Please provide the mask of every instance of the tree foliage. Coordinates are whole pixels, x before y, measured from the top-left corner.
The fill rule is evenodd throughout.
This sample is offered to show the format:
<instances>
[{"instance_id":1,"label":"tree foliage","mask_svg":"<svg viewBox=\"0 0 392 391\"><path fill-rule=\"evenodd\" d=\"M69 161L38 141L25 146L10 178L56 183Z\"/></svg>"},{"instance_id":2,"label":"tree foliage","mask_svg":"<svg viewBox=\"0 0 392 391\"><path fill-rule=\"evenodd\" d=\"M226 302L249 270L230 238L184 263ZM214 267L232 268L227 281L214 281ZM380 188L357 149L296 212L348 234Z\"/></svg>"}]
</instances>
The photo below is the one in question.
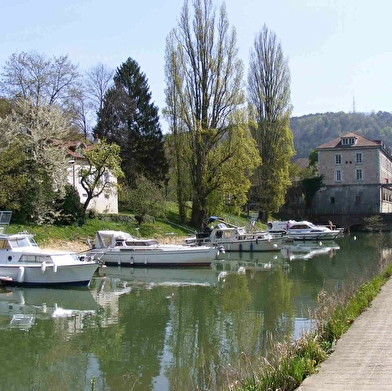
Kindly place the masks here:
<instances>
[{"instance_id":1,"label":"tree foliage","mask_svg":"<svg viewBox=\"0 0 392 391\"><path fill-rule=\"evenodd\" d=\"M155 217L161 217L164 213L165 200L162 189L144 176L142 175L137 178L136 187L129 189L125 192L126 198L124 203L125 207L135 213L135 217L140 225L144 222L147 215Z\"/></svg>"},{"instance_id":2,"label":"tree foliage","mask_svg":"<svg viewBox=\"0 0 392 391\"><path fill-rule=\"evenodd\" d=\"M191 155L185 123L180 114L181 110L181 97L180 93L183 89L183 81L185 77L184 69L179 67L179 54L176 48L176 38L173 30L166 39L165 68L165 74L166 86L165 90L166 102L166 106L162 112L168 121L172 135L166 136L166 146L169 151L168 156L170 162L169 177L168 184L174 183L178 204L180 221L185 224L186 216L186 208L185 210L186 201L191 199L190 173L187 167Z\"/></svg>"},{"instance_id":3,"label":"tree foliage","mask_svg":"<svg viewBox=\"0 0 392 391\"><path fill-rule=\"evenodd\" d=\"M310 209L312 200L317 191L320 189L323 183L323 176L313 176L315 177L307 178L303 179L302 184L303 190L304 188L305 202L305 207Z\"/></svg>"},{"instance_id":4,"label":"tree foliage","mask_svg":"<svg viewBox=\"0 0 392 391\"><path fill-rule=\"evenodd\" d=\"M26 158L19 142L14 142L4 146L3 139L0 143L0 175L1 179L0 184L0 210L12 210L15 212L21 210L22 206L24 202L23 191L25 189L28 177L23 164Z\"/></svg>"},{"instance_id":5,"label":"tree foliage","mask_svg":"<svg viewBox=\"0 0 392 391\"><path fill-rule=\"evenodd\" d=\"M0 118L3 118L12 112L12 107L11 103L8 99L2 98L0 98Z\"/></svg>"},{"instance_id":6,"label":"tree foliage","mask_svg":"<svg viewBox=\"0 0 392 391\"><path fill-rule=\"evenodd\" d=\"M276 34L272 32L264 25L260 33L256 36L251 54L248 76L248 94L250 106L250 121L252 134L257 142L263 164L257 171L254 177L255 183L253 190L253 197L258 202L260 212L264 212L264 218L267 219L269 212L275 212L283 205L286 192L290 184L289 173L291 157L294 155L293 138L289 125L291 111L290 96L290 75L287 61L284 57L281 45L278 41Z\"/></svg>"},{"instance_id":7,"label":"tree foliage","mask_svg":"<svg viewBox=\"0 0 392 391\"><path fill-rule=\"evenodd\" d=\"M95 131L100 137L104 137L110 142L117 143L121 148L122 167L127 183L131 185L136 184L136 174L142 174L156 183L162 182L165 178L168 168L164 150L163 136L159 122L158 109L151 101L151 95L145 74L141 72L139 65L131 57L117 69L114 78L114 86L106 93L103 106L98 115L98 121Z\"/></svg>"},{"instance_id":8,"label":"tree foliage","mask_svg":"<svg viewBox=\"0 0 392 391\"><path fill-rule=\"evenodd\" d=\"M172 31L167 41L166 54L166 72L167 78L166 101L167 105L165 112L170 119L171 130L175 135L176 129L187 132L186 139L191 156L185 165L189 167L192 186L192 225L199 226L208 210L209 200L214 199L214 192L228 193L227 188L229 181L223 182L223 172L227 172L230 166L240 171L230 174L239 178L251 171L253 167L235 164L239 148L234 143L236 132L241 133L241 126L245 122L243 116L234 114L243 106L244 96L242 89L243 65L238 58L235 29L230 29L225 6L221 6L217 18L211 0L194 0L193 5L193 14L185 0L177 28ZM245 136L237 139L252 146L252 142ZM253 161L256 166L260 161Z\"/></svg>"},{"instance_id":9,"label":"tree foliage","mask_svg":"<svg viewBox=\"0 0 392 391\"><path fill-rule=\"evenodd\" d=\"M19 211L25 219L42 223L53 211L52 201L55 197L55 192L61 196L65 192L67 160L65 151L61 148L58 140L63 140L68 138L70 130L69 122L60 109L55 106L37 106L29 100L18 99L11 114L0 120L1 144L1 150L11 152L15 147L19 148L21 160L16 159L12 169L20 174L25 173L22 177L18 176L19 183L25 183L25 188L20 190L20 198L24 200Z\"/></svg>"},{"instance_id":10,"label":"tree foliage","mask_svg":"<svg viewBox=\"0 0 392 391\"><path fill-rule=\"evenodd\" d=\"M82 152L88 163L79 170L80 180L81 185L86 192L87 196L83 205L83 211L85 213L92 199L96 198L103 194L108 196L113 192L117 191L117 181L113 178L121 179L124 175L121 169L120 147L114 143L107 143L104 138L100 143L93 144L92 147L86 149Z\"/></svg>"},{"instance_id":11,"label":"tree foliage","mask_svg":"<svg viewBox=\"0 0 392 391\"><path fill-rule=\"evenodd\" d=\"M57 106L66 107L73 95L74 89L78 87L78 83L80 75L76 66L72 64L67 56L53 57L51 60L44 55L33 52L22 52L12 54L5 64L0 85L1 91L5 96L10 98L19 97L29 100L36 106L44 106L56 104Z\"/></svg>"},{"instance_id":12,"label":"tree foliage","mask_svg":"<svg viewBox=\"0 0 392 391\"><path fill-rule=\"evenodd\" d=\"M90 105L96 114L103 109L105 95L108 90L112 87L113 81L114 71L108 67L101 63L99 63L89 69L86 73L86 87L88 95Z\"/></svg>"}]
</instances>

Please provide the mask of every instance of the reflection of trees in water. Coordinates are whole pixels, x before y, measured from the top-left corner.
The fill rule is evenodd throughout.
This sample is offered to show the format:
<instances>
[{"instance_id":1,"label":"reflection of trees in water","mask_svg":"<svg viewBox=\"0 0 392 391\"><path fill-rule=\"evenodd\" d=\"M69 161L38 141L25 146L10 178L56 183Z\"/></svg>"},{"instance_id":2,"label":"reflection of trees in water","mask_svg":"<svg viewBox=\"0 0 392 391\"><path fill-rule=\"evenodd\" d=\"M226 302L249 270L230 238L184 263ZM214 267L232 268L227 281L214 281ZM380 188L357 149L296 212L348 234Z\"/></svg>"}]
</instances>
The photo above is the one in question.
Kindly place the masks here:
<instances>
[{"instance_id":1,"label":"reflection of trees in water","mask_svg":"<svg viewBox=\"0 0 392 391\"><path fill-rule=\"evenodd\" d=\"M291 300L293 284L290 280L288 274L281 268L277 268L274 272L268 273L256 273L250 284L260 286L257 289L251 288L251 291L256 293L252 304L256 313L263 318L263 326L258 331L257 340L253 347L253 355L266 355L269 349L271 341L276 340L281 340L284 335L291 335L293 331L293 313Z\"/></svg>"},{"instance_id":2,"label":"reflection of trees in water","mask_svg":"<svg viewBox=\"0 0 392 391\"><path fill-rule=\"evenodd\" d=\"M177 390L205 389L210 388L211 384L216 382L217 370L220 366L220 347L221 339L220 330L217 330L216 320L218 315L217 304L217 296L211 287L195 287L186 287L179 289L174 301L171 315L171 332L167 340L167 345L173 357L173 364L166 368L165 373L170 381L170 389Z\"/></svg>"},{"instance_id":3,"label":"reflection of trees in water","mask_svg":"<svg viewBox=\"0 0 392 391\"><path fill-rule=\"evenodd\" d=\"M36 320L33 326L26 333L18 329L3 330L0 334L0 343L3 360L0 368L1 390L24 390L28 389L41 390L83 390L86 386L86 374L88 363L88 359L85 352L82 334L69 334L69 318L60 318L55 321L49 320Z\"/></svg>"},{"instance_id":4,"label":"reflection of trees in water","mask_svg":"<svg viewBox=\"0 0 392 391\"><path fill-rule=\"evenodd\" d=\"M112 390L127 391L134 385L136 389L150 390L153 379L159 375L162 355L165 343L166 326L170 319L170 301L167 297L168 293L162 286L150 290L142 289L135 289L129 294L124 294L118 298L119 314L116 323L107 325L103 328L98 328L91 334L95 341L94 352L98 356L101 370L104 374L105 381ZM106 313L107 319L111 318L110 313Z\"/></svg>"}]
</instances>

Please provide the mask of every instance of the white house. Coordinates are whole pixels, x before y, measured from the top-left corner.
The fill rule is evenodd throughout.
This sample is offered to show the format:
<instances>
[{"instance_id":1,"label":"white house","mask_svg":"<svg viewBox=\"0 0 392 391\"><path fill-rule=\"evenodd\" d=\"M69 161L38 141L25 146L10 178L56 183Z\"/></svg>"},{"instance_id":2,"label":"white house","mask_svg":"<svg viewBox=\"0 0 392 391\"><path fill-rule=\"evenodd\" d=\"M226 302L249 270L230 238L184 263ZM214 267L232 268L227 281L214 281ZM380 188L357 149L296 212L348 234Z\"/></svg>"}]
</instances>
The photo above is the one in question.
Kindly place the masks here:
<instances>
[{"instance_id":1,"label":"white house","mask_svg":"<svg viewBox=\"0 0 392 391\"><path fill-rule=\"evenodd\" d=\"M88 163L82 154L82 150L88 148L86 144L79 142L66 142L63 144L67 151L69 159L68 164L69 164L67 182L74 186L79 194L81 204L86 201L87 195L81 184L80 175L80 169ZM92 199L87 209L90 210L94 210L99 213L118 213L118 194L116 189L113 189L109 195L102 194L98 197ZM117 178L110 174L104 179L117 185Z\"/></svg>"}]
</instances>

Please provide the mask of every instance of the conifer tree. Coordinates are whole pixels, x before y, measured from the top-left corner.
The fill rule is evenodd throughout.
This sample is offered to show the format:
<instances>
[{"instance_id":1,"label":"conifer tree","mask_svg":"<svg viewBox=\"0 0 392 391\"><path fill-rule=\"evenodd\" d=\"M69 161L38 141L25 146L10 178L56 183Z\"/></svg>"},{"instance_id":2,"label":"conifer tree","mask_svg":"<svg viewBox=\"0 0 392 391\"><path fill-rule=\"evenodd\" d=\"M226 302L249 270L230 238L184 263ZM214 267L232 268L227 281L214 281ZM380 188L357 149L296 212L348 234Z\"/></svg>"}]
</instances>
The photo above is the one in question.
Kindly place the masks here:
<instances>
[{"instance_id":1,"label":"conifer tree","mask_svg":"<svg viewBox=\"0 0 392 391\"><path fill-rule=\"evenodd\" d=\"M167 174L168 166L164 151L163 136L159 121L158 109L151 100L151 94L146 76L142 71L135 60L129 58L115 71L114 86L107 91L102 108L98 114L98 120L95 133L104 138L109 142L114 142L121 147L122 169L125 175L126 181L130 186L135 185L137 175L144 175L155 183L162 182Z\"/></svg>"}]
</instances>

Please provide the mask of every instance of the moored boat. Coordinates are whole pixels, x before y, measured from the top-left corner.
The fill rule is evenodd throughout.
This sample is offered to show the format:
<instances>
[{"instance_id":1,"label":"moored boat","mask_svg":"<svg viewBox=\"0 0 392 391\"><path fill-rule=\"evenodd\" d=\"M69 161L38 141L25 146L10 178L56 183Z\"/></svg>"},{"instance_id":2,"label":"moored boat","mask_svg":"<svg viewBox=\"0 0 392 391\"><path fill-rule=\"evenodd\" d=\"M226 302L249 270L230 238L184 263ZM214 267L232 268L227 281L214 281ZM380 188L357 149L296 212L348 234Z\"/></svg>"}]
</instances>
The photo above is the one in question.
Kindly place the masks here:
<instances>
[{"instance_id":1,"label":"moored boat","mask_svg":"<svg viewBox=\"0 0 392 391\"><path fill-rule=\"evenodd\" d=\"M49 286L68 285L87 286L99 265L95 260L89 257L81 256L76 253L52 250L44 250L39 248L32 234L25 232L15 234L0 234L0 282L9 285L38 286Z\"/></svg>"},{"instance_id":2,"label":"moored boat","mask_svg":"<svg viewBox=\"0 0 392 391\"><path fill-rule=\"evenodd\" d=\"M282 235L275 235L265 232L249 232L243 227L236 226L227 222L220 218L212 216L209 219L206 225L202 231L197 233L196 236L191 240L197 245L218 245L223 246L226 252L242 252L277 251L281 249L283 241Z\"/></svg>"},{"instance_id":3,"label":"moored boat","mask_svg":"<svg viewBox=\"0 0 392 391\"><path fill-rule=\"evenodd\" d=\"M158 267L187 266L191 267L200 266L209 266L217 256L220 250L215 246L190 246L178 244L160 244L156 239L143 239L134 237L128 233L122 231L108 230L101 230L96 233L92 250L87 252L87 255L99 259L100 262L108 266L126 266L135 267L139 266L148 267Z\"/></svg>"},{"instance_id":4,"label":"moored boat","mask_svg":"<svg viewBox=\"0 0 392 391\"><path fill-rule=\"evenodd\" d=\"M268 222L267 227L267 231L271 233L282 233L286 241L289 240L333 240L342 233L342 230L336 228L332 228L322 225L317 225L305 220L301 221L289 220L285 222L283 221Z\"/></svg>"}]
</instances>

